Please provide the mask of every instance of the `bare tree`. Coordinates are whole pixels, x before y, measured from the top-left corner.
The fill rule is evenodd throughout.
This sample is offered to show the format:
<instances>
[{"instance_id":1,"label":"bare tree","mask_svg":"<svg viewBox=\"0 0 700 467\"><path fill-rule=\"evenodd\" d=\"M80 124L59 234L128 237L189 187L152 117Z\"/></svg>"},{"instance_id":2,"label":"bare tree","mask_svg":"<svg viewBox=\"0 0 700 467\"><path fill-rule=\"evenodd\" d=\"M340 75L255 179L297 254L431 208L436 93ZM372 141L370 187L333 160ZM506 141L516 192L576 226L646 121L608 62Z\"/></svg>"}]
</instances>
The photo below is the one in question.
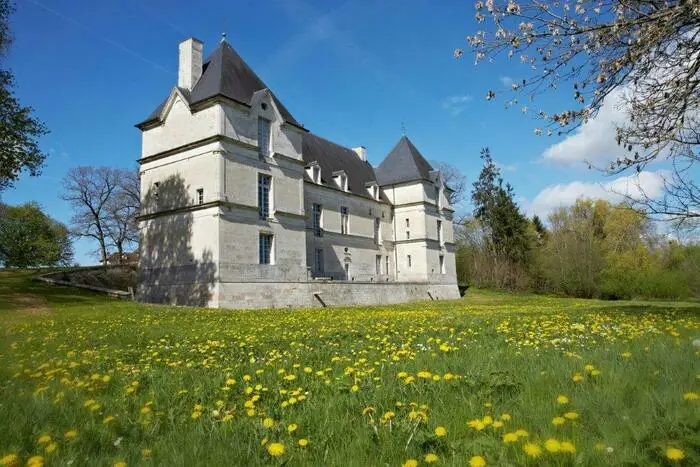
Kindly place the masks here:
<instances>
[{"instance_id":1,"label":"bare tree","mask_svg":"<svg viewBox=\"0 0 700 467\"><path fill-rule=\"evenodd\" d=\"M677 168L665 183L666 197L659 201L644 196L642 203L653 213L676 219L700 217L699 186L692 181L689 167L699 160L700 124L700 1L693 0L585 0L550 2L536 0L518 1L514 0L502 1L476 1L476 20L493 26L467 37L478 62L485 59L492 60L500 56L515 57L528 68L527 76L512 82L510 91L515 94L506 106L522 105L522 111L529 112L526 106L540 94L565 84L571 85L572 105L555 113L535 112L543 122L543 128L535 128L535 134L567 133L596 115L606 98L616 98L627 115L629 121L617 128L616 141L629 152L626 156L619 157L604 168L609 174L631 169L641 170L656 158L669 158ZM496 96L495 90L489 90L486 96L489 100ZM457 49L454 56L462 56L462 49Z\"/></svg>"},{"instance_id":2,"label":"bare tree","mask_svg":"<svg viewBox=\"0 0 700 467\"><path fill-rule=\"evenodd\" d=\"M446 193L450 205L454 207L458 205L464 200L466 187L466 178L459 169L447 163L441 162L434 162L440 172L446 184L452 191L447 191Z\"/></svg>"},{"instance_id":3,"label":"bare tree","mask_svg":"<svg viewBox=\"0 0 700 467\"><path fill-rule=\"evenodd\" d=\"M138 243L139 237L138 224L136 219L140 209L140 179L138 171L122 169L115 169L117 177L116 187L107 201L105 208L105 232L111 244L115 247L120 265L124 258L125 248L132 244Z\"/></svg>"},{"instance_id":4,"label":"bare tree","mask_svg":"<svg viewBox=\"0 0 700 467\"><path fill-rule=\"evenodd\" d=\"M71 203L74 213L71 219L71 232L74 236L92 238L98 242L99 248L98 252L104 265L106 264L108 252L108 206L113 193L118 189L120 177L119 170L106 167L77 167L70 170L63 180L63 193L60 198Z\"/></svg>"}]
</instances>

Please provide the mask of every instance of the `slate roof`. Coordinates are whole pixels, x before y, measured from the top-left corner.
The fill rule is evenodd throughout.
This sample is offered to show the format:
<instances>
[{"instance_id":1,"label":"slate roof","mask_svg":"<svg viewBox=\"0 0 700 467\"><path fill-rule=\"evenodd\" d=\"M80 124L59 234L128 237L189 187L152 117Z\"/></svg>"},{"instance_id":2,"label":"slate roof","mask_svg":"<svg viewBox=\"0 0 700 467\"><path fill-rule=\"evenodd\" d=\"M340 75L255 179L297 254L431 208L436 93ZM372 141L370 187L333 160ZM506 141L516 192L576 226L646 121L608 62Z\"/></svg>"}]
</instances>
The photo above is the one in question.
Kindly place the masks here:
<instances>
[{"instance_id":1,"label":"slate roof","mask_svg":"<svg viewBox=\"0 0 700 467\"><path fill-rule=\"evenodd\" d=\"M269 89L233 48L227 42L222 41L203 63L203 71L202 75L190 93L185 89L179 89L192 105L218 95L224 96L248 106L254 93L263 89ZM275 95L271 92L274 101L281 114L284 121L300 128L304 128L291 114ZM161 110L167 101L167 97L145 120L137 125L138 127L158 120Z\"/></svg>"},{"instance_id":2,"label":"slate roof","mask_svg":"<svg viewBox=\"0 0 700 467\"><path fill-rule=\"evenodd\" d=\"M406 136L402 137L381 163L375 170L378 183L382 186L392 184L422 179L433 181L431 174L434 170L430 164Z\"/></svg>"},{"instance_id":3,"label":"slate roof","mask_svg":"<svg viewBox=\"0 0 700 467\"><path fill-rule=\"evenodd\" d=\"M348 191L367 198L371 198L365 184L369 182L377 182L375 172L369 162L361 160L355 151L332 142L311 133L305 133L303 137L302 151L303 159L306 164L317 162L321 169L322 184L336 188L336 184L332 177L334 172L341 170L345 172L348 182Z\"/></svg>"}]
</instances>

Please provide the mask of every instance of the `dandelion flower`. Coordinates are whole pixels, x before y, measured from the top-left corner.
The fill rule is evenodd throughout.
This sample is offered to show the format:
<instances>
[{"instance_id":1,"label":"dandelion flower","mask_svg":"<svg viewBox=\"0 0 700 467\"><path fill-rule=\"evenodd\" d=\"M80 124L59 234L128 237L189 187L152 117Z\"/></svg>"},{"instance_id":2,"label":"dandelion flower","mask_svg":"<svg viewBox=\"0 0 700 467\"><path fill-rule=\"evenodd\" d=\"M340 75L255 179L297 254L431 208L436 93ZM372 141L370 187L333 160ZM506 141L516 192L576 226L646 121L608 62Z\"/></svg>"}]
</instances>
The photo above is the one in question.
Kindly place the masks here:
<instances>
[{"instance_id":1,"label":"dandelion flower","mask_svg":"<svg viewBox=\"0 0 700 467\"><path fill-rule=\"evenodd\" d=\"M501 421L497 420L493 422L492 425L493 428L500 428L504 426L504 423Z\"/></svg>"},{"instance_id":2,"label":"dandelion flower","mask_svg":"<svg viewBox=\"0 0 700 467\"><path fill-rule=\"evenodd\" d=\"M570 453L575 453L576 451L575 447L572 442L566 441L562 441L560 444L560 450L561 452Z\"/></svg>"},{"instance_id":3,"label":"dandelion flower","mask_svg":"<svg viewBox=\"0 0 700 467\"><path fill-rule=\"evenodd\" d=\"M359 391L359 387L358 385L354 385L351 387L351 391L353 392L357 392Z\"/></svg>"},{"instance_id":4,"label":"dandelion flower","mask_svg":"<svg viewBox=\"0 0 700 467\"><path fill-rule=\"evenodd\" d=\"M29 458L27 462L27 467L43 467L44 463L44 459L41 455L37 455Z\"/></svg>"},{"instance_id":5,"label":"dandelion flower","mask_svg":"<svg viewBox=\"0 0 700 467\"><path fill-rule=\"evenodd\" d=\"M112 415L105 417L103 420L103 424L107 425L108 424L115 420L115 419Z\"/></svg>"},{"instance_id":6,"label":"dandelion flower","mask_svg":"<svg viewBox=\"0 0 700 467\"><path fill-rule=\"evenodd\" d=\"M472 420L467 423L469 427L479 431L483 430L486 426L483 422L482 420Z\"/></svg>"},{"instance_id":7,"label":"dandelion flower","mask_svg":"<svg viewBox=\"0 0 700 467\"><path fill-rule=\"evenodd\" d=\"M672 461L676 462L680 461L685 458L685 454L682 450L677 448L669 447L666 451L666 458Z\"/></svg>"},{"instance_id":8,"label":"dandelion flower","mask_svg":"<svg viewBox=\"0 0 700 467\"><path fill-rule=\"evenodd\" d=\"M72 429L65 432L64 437L66 439L72 439L76 438L78 434L77 430L73 429Z\"/></svg>"},{"instance_id":9,"label":"dandelion flower","mask_svg":"<svg viewBox=\"0 0 700 467\"><path fill-rule=\"evenodd\" d=\"M123 461L118 461L113 464L113 467L127 467L127 463Z\"/></svg>"},{"instance_id":10,"label":"dandelion flower","mask_svg":"<svg viewBox=\"0 0 700 467\"><path fill-rule=\"evenodd\" d=\"M513 443L518 441L518 437L516 433L507 433L503 435L503 442L506 443Z\"/></svg>"},{"instance_id":11,"label":"dandelion flower","mask_svg":"<svg viewBox=\"0 0 700 467\"><path fill-rule=\"evenodd\" d=\"M19 465L19 457L15 454L9 454L0 459L0 465L5 466L9 466L13 467Z\"/></svg>"},{"instance_id":12,"label":"dandelion flower","mask_svg":"<svg viewBox=\"0 0 700 467\"><path fill-rule=\"evenodd\" d=\"M424 456L424 458L425 462L429 464L432 463L436 462L439 458L436 454L432 453L429 453Z\"/></svg>"},{"instance_id":13,"label":"dandelion flower","mask_svg":"<svg viewBox=\"0 0 700 467\"><path fill-rule=\"evenodd\" d=\"M152 454L152 450L148 448L143 448L141 451L141 453L142 457L147 458L151 456Z\"/></svg>"},{"instance_id":14,"label":"dandelion flower","mask_svg":"<svg viewBox=\"0 0 700 467\"><path fill-rule=\"evenodd\" d=\"M683 395L683 399L687 401L694 401L700 399L700 395L694 392L688 392Z\"/></svg>"},{"instance_id":15,"label":"dandelion flower","mask_svg":"<svg viewBox=\"0 0 700 467\"><path fill-rule=\"evenodd\" d=\"M568 397L563 395L559 395L556 399L557 404L564 405L569 403L569 401Z\"/></svg>"},{"instance_id":16,"label":"dandelion flower","mask_svg":"<svg viewBox=\"0 0 700 467\"><path fill-rule=\"evenodd\" d=\"M37 441L38 444L47 444L51 442L51 436L47 434L43 434L45 435L40 436Z\"/></svg>"},{"instance_id":17,"label":"dandelion flower","mask_svg":"<svg viewBox=\"0 0 700 467\"><path fill-rule=\"evenodd\" d=\"M447 432L447 429L442 426L439 426L435 428L434 432L437 437L442 437L446 436Z\"/></svg>"},{"instance_id":18,"label":"dandelion flower","mask_svg":"<svg viewBox=\"0 0 700 467\"><path fill-rule=\"evenodd\" d=\"M566 412L563 417L569 420L575 420L578 418L578 414L575 412Z\"/></svg>"},{"instance_id":19,"label":"dandelion flower","mask_svg":"<svg viewBox=\"0 0 700 467\"><path fill-rule=\"evenodd\" d=\"M284 454L285 450L285 446L281 443L276 442L272 443L271 443L267 446L267 450L270 455L274 457L278 457Z\"/></svg>"},{"instance_id":20,"label":"dandelion flower","mask_svg":"<svg viewBox=\"0 0 700 467\"><path fill-rule=\"evenodd\" d=\"M500 419L505 422L506 421L510 421L511 419L511 415L507 413L503 413L502 415L501 413Z\"/></svg>"},{"instance_id":21,"label":"dandelion flower","mask_svg":"<svg viewBox=\"0 0 700 467\"><path fill-rule=\"evenodd\" d=\"M293 423L288 425L287 430L290 433L292 433L298 429L298 425Z\"/></svg>"},{"instance_id":22,"label":"dandelion flower","mask_svg":"<svg viewBox=\"0 0 700 467\"><path fill-rule=\"evenodd\" d=\"M298 440L298 445L301 447L306 447L309 443L308 439L302 438Z\"/></svg>"},{"instance_id":23,"label":"dandelion flower","mask_svg":"<svg viewBox=\"0 0 700 467\"><path fill-rule=\"evenodd\" d=\"M526 430L522 429L519 429L515 431L516 436L521 437L528 437L529 435L529 434Z\"/></svg>"},{"instance_id":24,"label":"dandelion flower","mask_svg":"<svg viewBox=\"0 0 700 467\"><path fill-rule=\"evenodd\" d=\"M274 427L274 421L273 419L268 417L269 418L265 418L262 423L265 428L271 428L273 425Z\"/></svg>"},{"instance_id":25,"label":"dandelion flower","mask_svg":"<svg viewBox=\"0 0 700 467\"><path fill-rule=\"evenodd\" d=\"M544 446L547 451L552 453L556 453L560 451L561 449L561 445L559 441L555 439L551 438L545 441Z\"/></svg>"},{"instance_id":26,"label":"dandelion flower","mask_svg":"<svg viewBox=\"0 0 700 467\"><path fill-rule=\"evenodd\" d=\"M566 420L564 417L561 417L557 416L559 417L554 417L552 420L552 424L556 426L560 426L565 424Z\"/></svg>"},{"instance_id":27,"label":"dandelion flower","mask_svg":"<svg viewBox=\"0 0 700 467\"><path fill-rule=\"evenodd\" d=\"M407 459L402 465L402 467L417 467L418 465L418 461L414 459Z\"/></svg>"},{"instance_id":28,"label":"dandelion flower","mask_svg":"<svg viewBox=\"0 0 700 467\"><path fill-rule=\"evenodd\" d=\"M523 449L528 456L533 457L538 457L540 456L542 452L541 448L537 444L533 443L527 443L523 445Z\"/></svg>"},{"instance_id":29,"label":"dandelion flower","mask_svg":"<svg viewBox=\"0 0 700 467\"><path fill-rule=\"evenodd\" d=\"M487 464L486 460L481 456L472 456L469 462L469 466L472 467L485 467Z\"/></svg>"},{"instance_id":30,"label":"dandelion flower","mask_svg":"<svg viewBox=\"0 0 700 467\"><path fill-rule=\"evenodd\" d=\"M576 383L583 381L584 377L579 373L577 373L572 376L572 381Z\"/></svg>"}]
</instances>

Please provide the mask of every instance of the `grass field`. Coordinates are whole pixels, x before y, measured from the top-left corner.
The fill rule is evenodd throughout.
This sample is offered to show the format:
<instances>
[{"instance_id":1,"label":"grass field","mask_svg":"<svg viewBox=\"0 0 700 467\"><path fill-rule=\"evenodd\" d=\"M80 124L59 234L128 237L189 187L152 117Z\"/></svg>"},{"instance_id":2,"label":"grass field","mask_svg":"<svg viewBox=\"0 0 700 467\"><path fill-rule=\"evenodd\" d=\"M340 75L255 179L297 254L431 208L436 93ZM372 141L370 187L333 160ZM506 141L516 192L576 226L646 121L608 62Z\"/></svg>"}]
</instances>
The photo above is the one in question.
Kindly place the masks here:
<instances>
[{"instance_id":1,"label":"grass field","mask_svg":"<svg viewBox=\"0 0 700 467\"><path fill-rule=\"evenodd\" d=\"M474 292L460 301L411 304L391 307L227 312L140 305L31 282L28 274L0 272L0 457L6 465L206 465L417 465L507 465L700 465L700 303L608 302Z\"/></svg>"}]
</instances>

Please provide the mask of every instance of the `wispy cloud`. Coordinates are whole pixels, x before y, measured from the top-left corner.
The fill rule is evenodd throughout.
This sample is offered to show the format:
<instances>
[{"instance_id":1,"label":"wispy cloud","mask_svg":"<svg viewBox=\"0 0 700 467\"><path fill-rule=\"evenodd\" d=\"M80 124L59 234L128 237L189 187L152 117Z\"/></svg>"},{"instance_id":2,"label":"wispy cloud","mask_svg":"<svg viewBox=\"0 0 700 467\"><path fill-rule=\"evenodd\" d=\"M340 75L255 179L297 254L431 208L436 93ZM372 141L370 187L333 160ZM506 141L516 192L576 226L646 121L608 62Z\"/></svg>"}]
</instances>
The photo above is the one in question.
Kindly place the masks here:
<instances>
[{"instance_id":1,"label":"wispy cloud","mask_svg":"<svg viewBox=\"0 0 700 467\"><path fill-rule=\"evenodd\" d=\"M515 164L505 164L497 162L495 162L496 165L500 170L508 172L513 172L517 170L518 166Z\"/></svg>"},{"instance_id":2,"label":"wispy cloud","mask_svg":"<svg viewBox=\"0 0 700 467\"><path fill-rule=\"evenodd\" d=\"M473 100L473 96L467 94L463 95L455 95L444 99L442 103L442 107L446 110L453 116L457 116L463 112L468 104Z\"/></svg>"},{"instance_id":3,"label":"wispy cloud","mask_svg":"<svg viewBox=\"0 0 700 467\"><path fill-rule=\"evenodd\" d=\"M508 76L500 76L499 79L503 85L509 88L511 88L511 87L514 82L513 78L512 78Z\"/></svg>"}]
</instances>

